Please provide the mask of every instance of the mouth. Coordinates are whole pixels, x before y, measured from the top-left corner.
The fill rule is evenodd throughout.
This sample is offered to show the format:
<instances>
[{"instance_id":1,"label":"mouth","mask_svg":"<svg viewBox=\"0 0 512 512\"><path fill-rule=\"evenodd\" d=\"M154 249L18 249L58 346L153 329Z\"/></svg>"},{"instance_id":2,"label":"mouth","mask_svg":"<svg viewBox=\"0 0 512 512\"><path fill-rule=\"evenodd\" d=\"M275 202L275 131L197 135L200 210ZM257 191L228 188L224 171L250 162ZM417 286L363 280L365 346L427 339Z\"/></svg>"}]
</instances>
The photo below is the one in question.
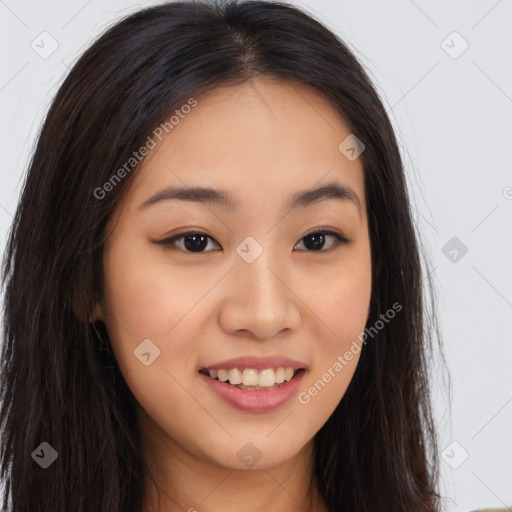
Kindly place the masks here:
<instances>
[{"instance_id":1,"label":"mouth","mask_svg":"<svg viewBox=\"0 0 512 512\"><path fill-rule=\"evenodd\" d=\"M287 404L298 391L307 368L284 367L266 368L262 365L262 369L242 367L223 368L219 366L215 368L203 368L198 371L199 376L206 386L207 393L211 392L218 398L226 404L241 411L255 413L269 412Z\"/></svg>"},{"instance_id":2,"label":"mouth","mask_svg":"<svg viewBox=\"0 0 512 512\"><path fill-rule=\"evenodd\" d=\"M247 391L268 391L276 389L297 378L298 375L305 372L305 368L282 367L261 369L249 368L236 368L216 369L201 368L199 373L204 375L215 381L221 382L236 388Z\"/></svg>"}]
</instances>

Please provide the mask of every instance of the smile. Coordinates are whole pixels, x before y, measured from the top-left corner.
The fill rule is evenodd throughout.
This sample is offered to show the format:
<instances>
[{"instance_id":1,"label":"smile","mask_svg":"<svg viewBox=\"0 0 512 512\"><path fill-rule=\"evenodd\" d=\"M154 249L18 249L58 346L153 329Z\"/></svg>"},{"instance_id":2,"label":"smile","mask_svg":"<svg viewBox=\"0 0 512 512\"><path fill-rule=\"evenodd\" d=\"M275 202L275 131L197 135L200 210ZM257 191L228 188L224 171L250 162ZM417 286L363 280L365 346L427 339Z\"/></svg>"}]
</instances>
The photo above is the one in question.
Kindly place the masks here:
<instances>
[{"instance_id":1,"label":"smile","mask_svg":"<svg viewBox=\"0 0 512 512\"><path fill-rule=\"evenodd\" d=\"M246 368L219 369L213 370L203 369L199 371L200 378L206 384L208 392L230 406L245 412L263 412L278 408L288 402L298 392L300 383L305 373L306 369L296 369L288 367L279 367L275 369L270 368L261 370ZM282 378L282 382L276 382ZM221 382L220 378L226 379ZM254 384L245 384L247 382Z\"/></svg>"},{"instance_id":2,"label":"smile","mask_svg":"<svg viewBox=\"0 0 512 512\"><path fill-rule=\"evenodd\" d=\"M240 389L251 390L266 390L275 389L285 382L290 382L301 369L290 367L279 367L277 368L269 368L261 370L250 368L212 369L206 369L200 370L200 373L207 375L211 378L235 386Z\"/></svg>"}]
</instances>

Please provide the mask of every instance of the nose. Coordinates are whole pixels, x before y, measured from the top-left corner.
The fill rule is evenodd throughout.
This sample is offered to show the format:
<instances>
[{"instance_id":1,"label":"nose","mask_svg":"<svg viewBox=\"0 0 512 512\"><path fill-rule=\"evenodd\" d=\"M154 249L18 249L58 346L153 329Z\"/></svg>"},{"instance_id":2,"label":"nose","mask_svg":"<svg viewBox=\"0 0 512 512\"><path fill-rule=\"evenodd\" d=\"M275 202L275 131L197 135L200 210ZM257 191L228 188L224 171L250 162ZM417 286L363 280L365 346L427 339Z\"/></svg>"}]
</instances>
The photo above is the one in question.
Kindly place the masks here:
<instances>
[{"instance_id":1,"label":"nose","mask_svg":"<svg viewBox=\"0 0 512 512\"><path fill-rule=\"evenodd\" d=\"M287 283L286 274L276 258L265 251L254 262L248 263L241 259L235 262L235 267L230 274L229 287L219 315L219 321L224 331L233 335L246 335L262 340L266 340L276 337L281 331L294 330L300 326L301 318L299 306L300 300L292 285Z\"/></svg>"}]
</instances>

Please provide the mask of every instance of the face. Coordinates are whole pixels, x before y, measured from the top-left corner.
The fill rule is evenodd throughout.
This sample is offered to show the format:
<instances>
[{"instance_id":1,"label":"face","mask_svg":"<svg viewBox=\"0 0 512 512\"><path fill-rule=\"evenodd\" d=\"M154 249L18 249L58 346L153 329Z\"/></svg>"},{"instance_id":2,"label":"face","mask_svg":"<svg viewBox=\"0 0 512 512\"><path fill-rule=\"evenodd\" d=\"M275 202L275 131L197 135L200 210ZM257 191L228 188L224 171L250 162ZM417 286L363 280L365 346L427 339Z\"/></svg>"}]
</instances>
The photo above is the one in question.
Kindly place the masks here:
<instances>
[{"instance_id":1,"label":"face","mask_svg":"<svg viewBox=\"0 0 512 512\"><path fill-rule=\"evenodd\" d=\"M198 103L158 140L149 153L107 227L109 235L104 246L104 294L95 316L104 320L118 364L139 406L138 416L144 437L154 439L162 450L182 449L196 458L226 468L246 468L257 458L257 468L270 468L293 458L308 445L342 399L358 364L361 343L358 337L365 327L371 295L371 264L362 161L348 157L338 148L351 132L344 120L321 94L303 83L255 79L240 86L223 87L194 98ZM176 196L169 188L199 187L217 190L229 197L226 202L212 193ZM314 191L328 185L338 186L323 194ZM235 387L239 382L250 389Z\"/></svg>"}]
</instances>

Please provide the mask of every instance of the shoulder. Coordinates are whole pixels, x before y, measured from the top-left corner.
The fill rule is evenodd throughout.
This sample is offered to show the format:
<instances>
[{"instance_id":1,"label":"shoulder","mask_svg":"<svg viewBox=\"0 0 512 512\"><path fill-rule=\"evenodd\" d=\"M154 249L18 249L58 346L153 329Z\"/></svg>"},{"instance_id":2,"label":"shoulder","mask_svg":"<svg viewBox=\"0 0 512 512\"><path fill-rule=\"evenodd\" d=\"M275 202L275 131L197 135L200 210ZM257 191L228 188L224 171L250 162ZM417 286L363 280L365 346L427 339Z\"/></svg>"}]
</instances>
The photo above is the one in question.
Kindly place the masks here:
<instances>
[{"instance_id":1,"label":"shoulder","mask_svg":"<svg viewBox=\"0 0 512 512\"><path fill-rule=\"evenodd\" d=\"M473 512L512 512L512 508L487 508L483 509L477 509L470 511Z\"/></svg>"}]
</instances>

